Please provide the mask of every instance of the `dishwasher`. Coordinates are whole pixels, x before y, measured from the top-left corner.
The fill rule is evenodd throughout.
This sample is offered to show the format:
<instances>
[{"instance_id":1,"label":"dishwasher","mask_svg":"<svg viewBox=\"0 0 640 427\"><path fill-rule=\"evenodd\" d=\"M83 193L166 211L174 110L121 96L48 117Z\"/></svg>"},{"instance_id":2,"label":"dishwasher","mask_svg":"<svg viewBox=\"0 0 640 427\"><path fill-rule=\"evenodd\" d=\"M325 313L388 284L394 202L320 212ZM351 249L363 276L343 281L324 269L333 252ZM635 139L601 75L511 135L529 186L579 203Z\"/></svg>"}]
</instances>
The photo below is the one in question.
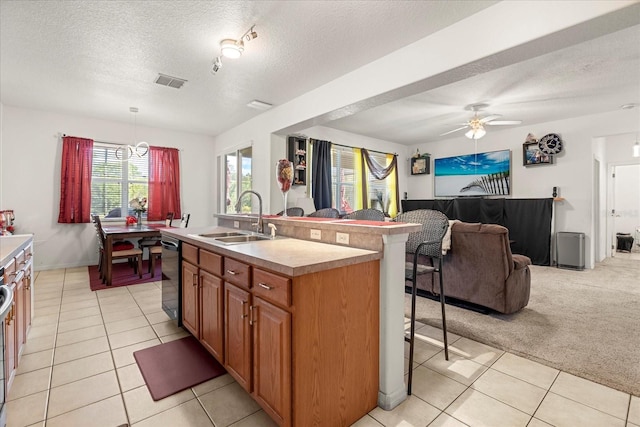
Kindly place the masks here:
<instances>
[{"instance_id":1,"label":"dishwasher","mask_svg":"<svg viewBox=\"0 0 640 427\"><path fill-rule=\"evenodd\" d=\"M181 316L181 309L182 299L180 287L180 277L181 271L180 267L181 261L181 245L179 240L166 236L161 239L162 251L162 307L166 314L180 326L182 325Z\"/></svg>"}]
</instances>

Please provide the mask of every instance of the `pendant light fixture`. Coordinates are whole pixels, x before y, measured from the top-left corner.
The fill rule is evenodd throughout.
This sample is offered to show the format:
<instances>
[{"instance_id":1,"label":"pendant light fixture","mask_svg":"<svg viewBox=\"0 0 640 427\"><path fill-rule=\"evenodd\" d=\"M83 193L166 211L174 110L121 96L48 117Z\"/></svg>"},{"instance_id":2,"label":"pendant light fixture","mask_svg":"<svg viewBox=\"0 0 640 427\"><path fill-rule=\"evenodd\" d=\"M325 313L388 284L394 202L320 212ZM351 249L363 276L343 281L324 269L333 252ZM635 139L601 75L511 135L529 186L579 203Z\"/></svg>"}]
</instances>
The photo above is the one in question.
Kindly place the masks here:
<instances>
[{"instance_id":1,"label":"pendant light fixture","mask_svg":"<svg viewBox=\"0 0 640 427\"><path fill-rule=\"evenodd\" d=\"M147 154L149 149L149 146L147 142L137 142L137 125L136 116L139 110L137 107L131 107L129 109L133 116L133 145L125 145L118 147L115 151L115 155L117 159L122 161L127 160L135 156L140 158Z\"/></svg>"}]
</instances>

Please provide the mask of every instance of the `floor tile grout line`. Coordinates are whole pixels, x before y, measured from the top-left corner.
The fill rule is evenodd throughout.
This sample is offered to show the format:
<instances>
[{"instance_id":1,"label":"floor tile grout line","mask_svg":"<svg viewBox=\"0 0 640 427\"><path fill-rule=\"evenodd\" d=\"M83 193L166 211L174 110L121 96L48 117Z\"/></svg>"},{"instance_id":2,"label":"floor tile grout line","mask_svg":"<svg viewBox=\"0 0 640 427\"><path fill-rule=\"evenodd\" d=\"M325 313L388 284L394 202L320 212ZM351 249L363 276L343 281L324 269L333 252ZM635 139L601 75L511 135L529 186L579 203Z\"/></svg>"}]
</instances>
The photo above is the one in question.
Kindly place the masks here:
<instances>
[{"instance_id":1,"label":"floor tile grout line","mask_svg":"<svg viewBox=\"0 0 640 427\"><path fill-rule=\"evenodd\" d=\"M113 363L116 380L118 385L120 400L124 409L127 425L131 426L131 418L124 397L124 393L120 377L118 374L116 362L113 353L113 349L109 338L103 311L100 303L99 292L100 291L96 291L100 313L102 319L102 323L105 330L105 334L107 334L107 345L108 345L112 363ZM88 266L87 268L87 274L88 272Z\"/></svg>"},{"instance_id":2,"label":"floor tile grout line","mask_svg":"<svg viewBox=\"0 0 640 427\"><path fill-rule=\"evenodd\" d=\"M61 292L60 305L57 315L57 319L55 325L55 333L53 341L53 346L51 358L51 364L47 392L45 403L43 425L46 426L47 422L49 407L50 407L51 389L53 373L54 362L55 360L56 348L58 329L62 304L62 294ZM64 282L65 278L63 277L62 289L64 289ZM66 269L65 271L65 277L66 275ZM34 303L35 306L35 300Z\"/></svg>"}]
</instances>

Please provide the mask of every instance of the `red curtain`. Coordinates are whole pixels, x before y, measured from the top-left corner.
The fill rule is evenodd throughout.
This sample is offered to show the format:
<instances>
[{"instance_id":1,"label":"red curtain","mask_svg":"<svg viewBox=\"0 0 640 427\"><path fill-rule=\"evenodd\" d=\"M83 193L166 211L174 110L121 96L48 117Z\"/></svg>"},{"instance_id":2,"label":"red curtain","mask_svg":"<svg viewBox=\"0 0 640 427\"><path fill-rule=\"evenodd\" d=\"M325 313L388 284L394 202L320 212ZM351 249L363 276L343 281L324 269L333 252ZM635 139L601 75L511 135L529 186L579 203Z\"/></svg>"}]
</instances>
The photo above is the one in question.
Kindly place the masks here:
<instances>
[{"instance_id":1,"label":"red curtain","mask_svg":"<svg viewBox=\"0 0 640 427\"><path fill-rule=\"evenodd\" d=\"M63 143L61 173L61 180L60 203L58 223L90 223L92 161L93 139L64 136Z\"/></svg>"},{"instance_id":2,"label":"red curtain","mask_svg":"<svg viewBox=\"0 0 640 427\"><path fill-rule=\"evenodd\" d=\"M180 201L180 182L179 151L173 148L153 147L149 147L149 172L148 203L147 220L152 221L165 220L168 212L173 212L176 218L180 218L181 214Z\"/></svg>"}]
</instances>

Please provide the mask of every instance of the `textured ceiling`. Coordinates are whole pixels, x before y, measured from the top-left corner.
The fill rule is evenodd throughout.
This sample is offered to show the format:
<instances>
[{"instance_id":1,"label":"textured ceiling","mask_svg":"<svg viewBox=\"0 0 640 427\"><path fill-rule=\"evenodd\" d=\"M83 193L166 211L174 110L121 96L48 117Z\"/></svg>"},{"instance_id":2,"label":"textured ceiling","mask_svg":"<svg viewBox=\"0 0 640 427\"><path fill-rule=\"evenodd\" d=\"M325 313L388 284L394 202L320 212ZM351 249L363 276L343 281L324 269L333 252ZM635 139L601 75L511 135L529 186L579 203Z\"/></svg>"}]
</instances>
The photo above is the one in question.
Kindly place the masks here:
<instances>
[{"instance_id":1,"label":"textured ceiling","mask_svg":"<svg viewBox=\"0 0 640 427\"><path fill-rule=\"evenodd\" d=\"M464 80L373 108L326 124L333 128L408 145L460 137L465 130L442 136L446 132L459 128L474 114L464 108L470 104L485 103L489 105L479 116L498 114L502 116L497 120L522 120L524 126L563 119L617 110L622 104L634 103L640 106L640 24L586 42L468 78ZM640 124L640 107L636 118ZM495 126L486 128L488 132L495 130Z\"/></svg>"},{"instance_id":2,"label":"textured ceiling","mask_svg":"<svg viewBox=\"0 0 640 427\"><path fill-rule=\"evenodd\" d=\"M260 113L245 106L253 98L279 105L378 58L492 5L495 1L112 1L2 1L0 12L0 101L4 104L130 122L129 106L139 107L138 124L212 135L216 135ZM219 54L219 41L225 38L238 38L254 23L258 38L246 44L242 59L224 60L222 69L214 76L209 72L213 58ZM158 72L189 80L181 90L153 84Z\"/></svg>"}]
</instances>

